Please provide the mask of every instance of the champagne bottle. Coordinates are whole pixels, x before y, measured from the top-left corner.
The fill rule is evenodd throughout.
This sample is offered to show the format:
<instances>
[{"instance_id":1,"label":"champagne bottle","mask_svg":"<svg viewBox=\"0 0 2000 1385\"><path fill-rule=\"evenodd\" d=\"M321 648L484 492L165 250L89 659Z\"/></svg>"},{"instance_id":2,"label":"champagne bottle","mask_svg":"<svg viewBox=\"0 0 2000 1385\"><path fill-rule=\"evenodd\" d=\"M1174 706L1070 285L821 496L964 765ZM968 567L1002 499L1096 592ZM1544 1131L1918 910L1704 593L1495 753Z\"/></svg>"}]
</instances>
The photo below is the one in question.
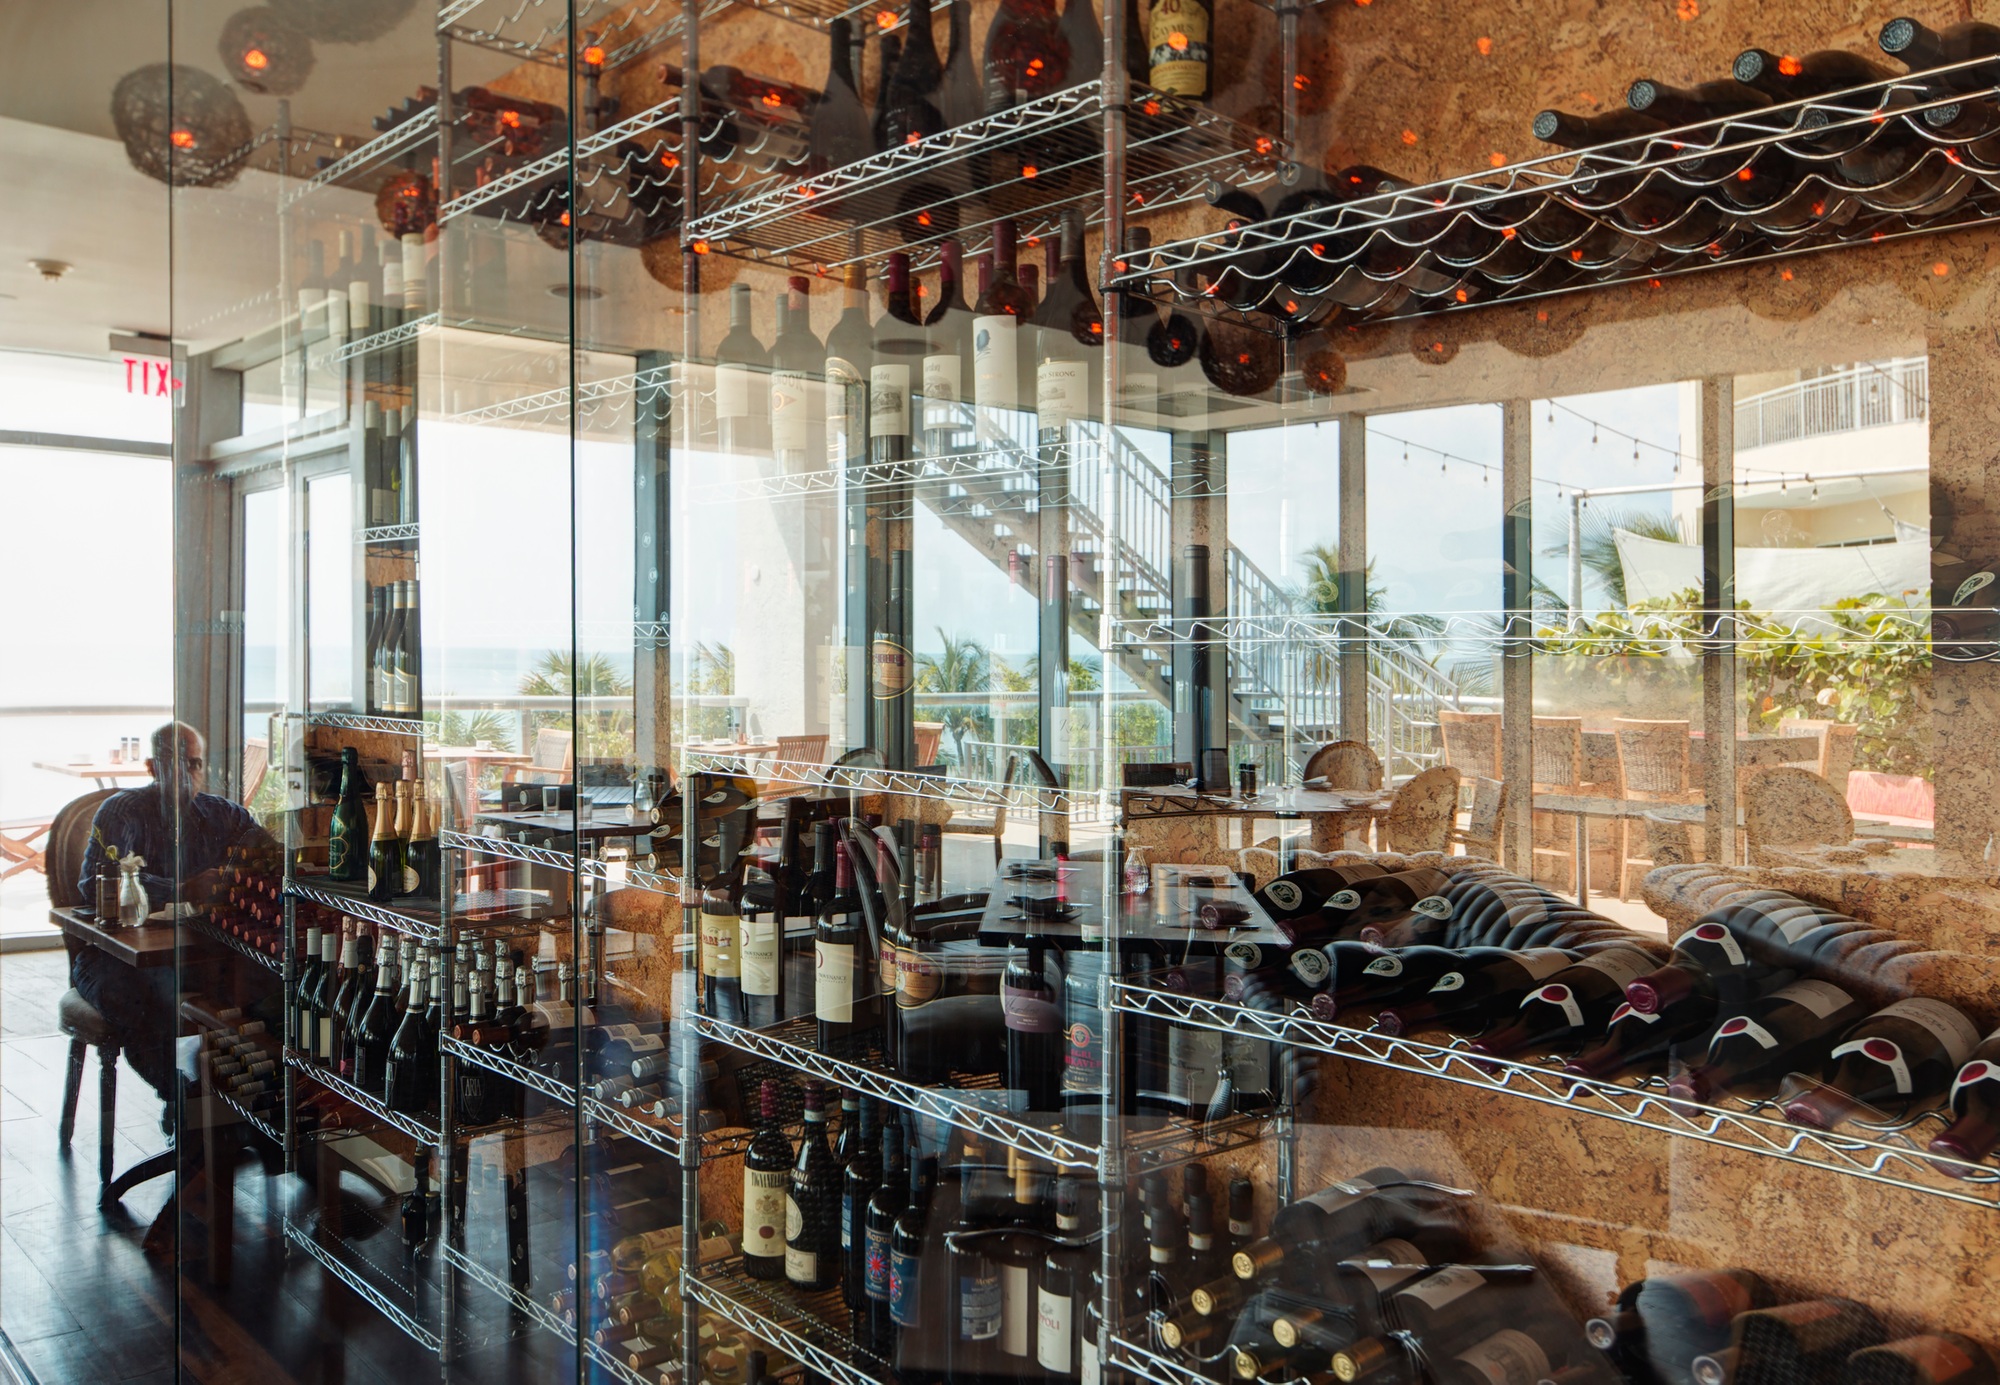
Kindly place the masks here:
<instances>
[{"instance_id":1,"label":"champagne bottle","mask_svg":"<svg viewBox=\"0 0 2000 1385\"><path fill-rule=\"evenodd\" d=\"M831 1055L845 1054L854 1046L857 1023L855 1002L858 988L874 978L862 964L863 931L856 911L852 871L846 844L835 841L832 823L815 824L816 849L831 854L834 862L834 889L815 927L815 1008L818 1050Z\"/></svg>"},{"instance_id":2,"label":"champagne bottle","mask_svg":"<svg viewBox=\"0 0 2000 1385\"><path fill-rule=\"evenodd\" d=\"M1007 1043L1007 1082L1010 1109L1018 1115L1056 1113L1063 1109L1060 1093L1064 1051L1063 1018L1058 989L1047 979L1047 952L1041 941L1031 938L1024 947L1011 950L1001 985L1001 1000Z\"/></svg>"},{"instance_id":3,"label":"champagne bottle","mask_svg":"<svg viewBox=\"0 0 2000 1385\"><path fill-rule=\"evenodd\" d=\"M828 465L832 471L843 472L868 460L868 393L873 354L865 269L860 263L850 263L843 268L843 311L826 343L825 363Z\"/></svg>"},{"instance_id":4,"label":"champagne bottle","mask_svg":"<svg viewBox=\"0 0 2000 1385\"><path fill-rule=\"evenodd\" d=\"M937 104L946 128L955 128L981 118L986 111L973 46L971 0L949 0L949 22L947 50Z\"/></svg>"},{"instance_id":5,"label":"champagne bottle","mask_svg":"<svg viewBox=\"0 0 2000 1385\"><path fill-rule=\"evenodd\" d=\"M875 148L871 128L852 68L852 25L849 19L842 15L829 21L829 66L820 100L813 109L810 124L808 175L817 177L869 156Z\"/></svg>"},{"instance_id":6,"label":"champagne bottle","mask_svg":"<svg viewBox=\"0 0 2000 1385\"><path fill-rule=\"evenodd\" d=\"M394 807L390 796L391 786L388 781L378 781L375 786L374 826L368 854L368 870L367 891L369 898L379 903L395 898L401 893L404 866L402 846L394 831Z\"/></svg>"},{"instance_id":7,"label":"champagne bottle","mask_svg":"<svg viewBox=\"0 0 2000 1385\"><path fill-rule=\"evenodd\" d=\"M1016 276L1014 222L1003 218L994 225L994 276L990 284L983 286L973 310L974 366L974 400L981 410L1017 410L1024 407L1020 381L1019 326L1032 315L1032 305Z\"/></svg>"},{"instance_id":8,"label":"champagne bottle","mask_svg":"<svg viewBox=\"0 0 2000 1385\"><path fill-rule=\"evenodd\" d=\"M424 1110L438 1060L437 1048L429 1043L425 1020L425 967L421 964L412 967L406 1005L397 1021L384 1058L383 1090L385 1103L391 1111L414 1113Z\"/></svg>"},{"instance_id":9,"label":"champagne bottle","mask_svg":"<svg viewBox=\"0 0 2000 1385\"><path fill-rule=\"evenodd\" d=\"M1930 1333L1905 1338L1866 1348L1849 1356L1839 1377L1840 1385L1993 1385L2000 1375L1990 1354L1977 1343L1956 1333Z\"/></svg>"},{"instance_id":10,"label":"champagne bottle","mask_svg":"<svg viewBox=\"0 0 2000 1385\"><path fill-rule=\"evenodd\" d=\"M750 455L764 450L768 443L770 427L768 408L769 384L760 377L769 366L769 355L751 327L751 291L748 284L740 282L730 285L730 329L718 345L715 372L716 407L719 446L726 452Z\"/></svg>"},{"instance_id":11,"label":"champagne bottle","mask_svg":"<svg viewBox=\"0 0 2000 1385\"><path fill-rule=\"evenodd\" d=\"M1863 1109L1899 1120L1947 1095L1953 1080L1979 1043L1979 1031L1961 1010L1937 999L1919 997L1900 1000L1850 1028L1830 1054L1831 1070L1823 1083L1805 1090L1784 1104L1784 1115L1793 1122L1827 1129Z\"/></svg>"},{"instance_id":12,"label":"champagne bottle","mask_svg":"<svg viewBox=\"0 0 2000 1385\"><path fill-rule=\"evenodd\" d=\"M328 876L338 883L366 882L370 849L370 835L364 795L364 782L358 759L358 750L351 746L342 748L339 796L330 819L329 834Z\"/></svg>"},{"instance_id":13,"label":"champagne bottle","mask_svg":"<svg viewBox=\"0 0 2000 1385\"><path fill-rule=\"evenodd\" d=\"M779 1126L779 1088L775 1081L765 1080L759 1088L759 1125L744 1159L743 1180L743 1224L742 1247L745 1272L755 1279L778 1280L787 1278L787 1194L793 1161L793 1150Z\"/></svg>"},{"instance_id":14,"label":"champagne bottle","mask_svg":"<svg viewBox=\"0 0 2000 1385\"><path fill-rule=\"evenodd\" d=\"M1760 1089L1793 1071L1812 1069L1825 1061L1838 1035L1864 1012L1861 1003L1848 992L1826 981L1808 980L1791 983L1752 1003L1745 1012L1725 1020L1713 1035L1703 1060L1670 1078L1669 1093L1680 1100L1706 1101L1723 1092Z\"/></svg>"},{"instance_id":15,"label":"champagne bottle","mask_svg":"<svg viewBox=\"0 0 2000 1385\"><path fill-rule=\"evenodd\" d=\"M441 889L441 859L438 835L440 805L439 800L418 795L413 808L414 820L408 851L411 865L415 872L413 894L423 899L439 899Z\"/></svg>"},{"instance_id":16,"label":"champagne bottle","mask_svg":"<svg viewBox=\"0 0 2000 1385\"><path fill-rule=\"evenodd\" d=\"M888 86L888 103L879 117L884 149L915 143L945 129L945 121L936 103L945 71L934 43L930 0L906 0L907 34Z\"/></svg>"},{"instance_id":17,"label":"champagne bottle","mask_svg":"<svg viewBox=\"0 0 2000 1385\"><path fill-rule=\"evenodd\" d=\"M1160 91L1197 100L1206 100L1211 94L1212 83L1214 0L1154 0L1151 8L1148 41L1150 56L1149 85Z\"/></svg>"},{"instance_id":18,"label":"champagne bottle","mask_svg":"<svg viewBox=\"0 0 2000 1385\"><path fill-rule=\"evenodd\" d=\"M808 469L811 457L820 453L814 442L822 424L823 391L815 377L825 359L825 349L810 330L810 278L794 274L777 300L777 333L771 346L770 419L773 456L782 470L797 472Z\"/></svg>"},{"instance_id":19,"label":"champagne bottle","mask_svg":"<svg viewBox=\"0 0 2000 1385\"><path fill-rule=\"evenodd\" d=\"M1625 986L1655 966L1651 955L1635 947L1621 946L1600 951L1550 977L1547 982L1528 991L1515 1015L1471 1044L1473 1052L1504 1058L1530 1051L1549 1052L1573 1049L1599 1034L1614 1012L1625 1003Z\"/></svg>"},{"instance_id":20,"label":"champagne bottle","mask_svg":"<svg viewBox=\"0 0 2000 1385\"><path fill-rule=\"evenodd\" d=\"M1377 1015L1376 1027L1387 1035L1402 1035L1424 1027L1441 1027L1455 1033L1475 1034L1515 1007L1532 990L1577 961L1574 953L1558 948L1537 948L1515 953L1496 949L1441 974L1423 998L1385 1009Z\"/></svg>"},{"instance_id":21,"label":"champagne bottle","mask_svg":"<svg viewBox=\"0 0 2000 1385\"><path fill-rule=\"evenodd\" d=\"M815 1292L832 1288L841 1280L842 1262L839 1252L840 1224L840 1177L826 1139L825 1089L817 1080L808 1079L804 1097L804 1126L798 1154L792 1168L786 1204L785 1271L789 1283L804 1291Z\"/></svg>"},{"instance_id":22,"label":"champagne bottle","mask_svg":"<svg viewBox=\"0 0 2000 1385\"><path fill-rule=\"evenodd\" d=\"M923 415L923 455L935 457L949 456L970 443L971 434L965 412L967 389L973 375L974 337L972 310L963 297L962 244L955 238L947 238L941 245L939 301L924 321L927 334L922 370ZM955 0L954 15L967 1Z\"/></svg>"}]
</instances>

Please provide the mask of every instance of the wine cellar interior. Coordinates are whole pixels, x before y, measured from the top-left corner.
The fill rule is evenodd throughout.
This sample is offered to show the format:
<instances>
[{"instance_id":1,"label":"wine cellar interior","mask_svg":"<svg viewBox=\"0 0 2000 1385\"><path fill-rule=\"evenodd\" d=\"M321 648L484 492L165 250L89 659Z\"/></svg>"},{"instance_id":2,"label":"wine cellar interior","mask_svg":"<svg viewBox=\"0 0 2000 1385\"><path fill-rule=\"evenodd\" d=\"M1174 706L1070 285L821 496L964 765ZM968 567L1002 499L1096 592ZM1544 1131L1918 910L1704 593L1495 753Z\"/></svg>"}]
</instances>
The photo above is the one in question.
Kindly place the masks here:
<instances>
[{"instance_id":1,"label":"wine cellar interior","mask_svg":"<svg viewBox=\"0 0 2000 1385\"><path fill-rule=\"evenodd\" d=\"M99 803L49 839L49 900L74 953L158 957L175 1002L165 1294L197 1326L161 1365L177 1378L570 1380L638 1385L1207 1385L1879 1385L2000 1383L2000 460L2000 4L1743 0L869 0L272 0L268 7L173 0L159 51L108 95L125 157L165 205L172 412L173 717L205 746L208 788L254 820L222 849L183 799L150 895Z\"/></svg>"}]
</instances>

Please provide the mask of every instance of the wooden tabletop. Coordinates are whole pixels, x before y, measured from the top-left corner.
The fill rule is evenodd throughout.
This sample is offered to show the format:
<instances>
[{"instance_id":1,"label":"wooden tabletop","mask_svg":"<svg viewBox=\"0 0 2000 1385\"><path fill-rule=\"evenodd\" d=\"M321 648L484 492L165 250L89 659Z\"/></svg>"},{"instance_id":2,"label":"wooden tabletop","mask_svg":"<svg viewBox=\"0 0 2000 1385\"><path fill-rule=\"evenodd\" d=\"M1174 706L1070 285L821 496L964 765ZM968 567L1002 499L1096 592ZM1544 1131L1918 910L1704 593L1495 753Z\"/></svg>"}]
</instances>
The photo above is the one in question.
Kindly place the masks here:
<instances>
[{"instance_id":1,"label":"wooden tabletop","mask_svg":"<svg viewBox=\"0 0 2000 1385\"><path fill-rule=\"evenodd\" d=\"M1670 803L1592 795L1538 793L1533 796L1534 810L1592 818L1635 819L1650 816L1672 821L1698 825L1706 821L1707 810L1704 804ZM1919 825L1902 825L1857 817L1853 826L1857 837L1919 842L1934 840L1934 827Z\"/></svg>"},{"instance_id":2,"label":"wooden tabletop","mask_svg":"<svg viewBox=\"0 0 2000 1385\"><path fill-rule=\"evenodd\" d=\"M1388 813L1394 795L1386 791L1291 789L1283 800L1272 791L1245 798L1236 795L1200 794L1184 788L1126 789L1124 797L1128 814L1135 817L1196 815L1201 814L1262 817L1297 817L1352 814L1374 816Z\"/></svg>"},{"instance_id":3,"label":"wooden tabletop","mask_svg":"<svg viewBox=\"0 0 2000 1385\"><path fill-rule=\"evenodd\" d=\"M97 948L128 966L144 969L171 966L174 960L178 928L171 923L149 924L137 927L106 927L93 916L72 908L51 908L50 918L66 935Z\"/></svg>"}]
</instances>

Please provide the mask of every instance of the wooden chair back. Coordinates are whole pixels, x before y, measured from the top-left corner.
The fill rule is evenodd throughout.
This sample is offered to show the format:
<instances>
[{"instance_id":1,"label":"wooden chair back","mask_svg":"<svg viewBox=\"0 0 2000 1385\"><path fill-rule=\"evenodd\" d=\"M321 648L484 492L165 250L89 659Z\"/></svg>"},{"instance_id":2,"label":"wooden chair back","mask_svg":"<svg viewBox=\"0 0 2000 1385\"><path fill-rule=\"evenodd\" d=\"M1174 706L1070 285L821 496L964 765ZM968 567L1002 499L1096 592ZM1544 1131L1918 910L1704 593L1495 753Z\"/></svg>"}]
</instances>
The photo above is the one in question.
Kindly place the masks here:
<instances>
[{"instance_id":1,"label":"wooden chair back","mask_svg":"<svg viewBox=\"0 0 2000 1385\"><path fill-rule=\"evenodd\" d=\"M1645 855L1643 859L1656 869L1662 866L1693 864L1696 860L1689 824L1649 812L1643 816Z\"/></svg>"},{"instance_id":2,"label":"wooden chair back","mask_svg":"<svg viewBox=\"0 0 2000 1385\"><path fill-rule=\"evenodd\" d=\"M1501 717L1492 714L1463 712L1445 709L1438 712L1440 732L1443 740L1444 762L1459 768L1466 777L1476 779L1498 779L1500 775L1501 747Z\"/></svg>"},{"instance_id":3,"label":"wooden chair back","mask_svg":"<svg viewBox=\"0 0 2000 1385\"><path fill-rule=\"evenodd\" d=\"M568 729L537 728L528 764L518 766L507 766L503 771L503 781L512 783L527 777L533 782L564 783L571 779L573 767L574 733Z\"/></svg>"},{"instance_id":4,"label":"wooden chair back","mask_svg":"<svg viewBox=\"0 0 2000 1385\"><path fill-rule=\"evenodd\" d=\"M776 758L781 763L793 765L816 765L824 763L830 735L823 733L815 735L780 736L776 738L778 747Z\"/></svg>"},{"instance_id":5,"label":"wooden chair back","mask_svg":"<svg viewBox=\"0 0 2000 1385\"><path fill-rule=\"evenodd\" d=\"M1444 765L1427 768L1399 787L1384 822L1383 839L1387 850L1404 853L1447 850L1456 812L1461 774L1455 766Z\"/></svg>"},{"instance_id":6,"label":"wooden chair back","mask_svg":"<svg viewBox=\"0 0 2000 1385\"><path fill-rule=\"evenodd\" d=\"M1276 850L1262 846L1253 846L1240 849L1237 854L1236 868L1239 873L1249 875L1253 881L1253 888L1261 889L1282 873L1281 858Z\"/></svg>"},{"instance_id":7,"label":"wooden chair back","mask_svg":"<svg viewBox=\"0 0 2000 1385\"><path fill-rule=\"evenodd\" d=\"M1479 855L1497 861L1504 816L1504 783L1497 778L1477 777L1472 779L1471 803L1466 828L1452 834L1454 840L1466 847L1468 855Z\"/></svg>"},{"instance_id":8,"label":"wooden chair back","mask_svg":"<svg viewBox=\"0 0 2000 1385\"><path fill-rule=\"evenodd\" d=\"M79 891L78 879L98 806L118 790L100 789L88 792L66 803L55 815L48 832L44 852L45 881L51 907L67 908L88 902Z\"/></svg>"},{"instance_id":9,"label":"wooden chair back","mask_svg":"<svg viewBox=\"0 0 2000 1385\"><path fill-rule=\"evenodd\" d=\"M928 766L936 763L944 727L943 722L916 722L914 726L914 747L917 767Z\"/></svg>"},{"instance_id":10,"label":"wooden chair back","mask_svg":"<svg viewBox=\"0 0 2000 1385\"><path fill-rule=\"evenodd\" d=\"M1817 772L1845 796L1848 780L1854 765L1859 726L1826 719L1792 719L1781 723L1780 732L1787 737L1816 737L1819 742L1819 753L1815 767Z\"/></svg>"},{"instance_id":11,"label":"wooden chair back","mask_svg":"<svg viewBox=\"0 0 2000 1385\"><path fill-rule=\"evenodd\" d=\"M1323 745L1308 758L1301 779L1309 780L1323 776L1329 789L1372 790L1382 788L1384 773L1381 761L1369 746L1360 741L1342 740Z\"/></svg>"},{"instance_id":12,"label":"wooden chair back","mask_svg":"<svg viewBox=\"0 0 2000 1385\"><path fill-rule=\"evenodd\" d=\"M1689 790L1689 763L1690 725L1688 721L1614 720L1620 778L1624 797L1660 799L1684 796Z\"/></svg>"},{"instance_id":13,"label":"wooden chair back","mask_svg":"<svg viewBox=\"0 0 2000 1385\"><path fill-rule=\"evenodd\" d=\"M244 742L240 780L241 790L240 802L247 806L254 800L268 772L270 757L270 741L263 738L250 738Z\"/></svg>"},{"instance_id":14,"label":"wooden chair back","mask_svg":"<svg viewBox=\"0 0 2000 1385\"><path fill-rule=\"evenodd\" d=\"M1531 729L1532 779L1536 789L1562 790L1580 788L1584 782L1584 749L1581 717L1533 717Z\"/></svg>"},{"instance_id":15,"label":"wooden chair back","mask_svg":"<svg viewBox=\"0 0 2000 1385\"><path fill-rule=\"evenodd\" d=\"M1823 777L1802 767L1782 765L1763 770L1749 779L1745 785L1743 813L1747 844L1754 851L1761 847L1810 847L1845 844L1853 838L1854 822L1843 796Z\"/></svg>"}]
</instances>

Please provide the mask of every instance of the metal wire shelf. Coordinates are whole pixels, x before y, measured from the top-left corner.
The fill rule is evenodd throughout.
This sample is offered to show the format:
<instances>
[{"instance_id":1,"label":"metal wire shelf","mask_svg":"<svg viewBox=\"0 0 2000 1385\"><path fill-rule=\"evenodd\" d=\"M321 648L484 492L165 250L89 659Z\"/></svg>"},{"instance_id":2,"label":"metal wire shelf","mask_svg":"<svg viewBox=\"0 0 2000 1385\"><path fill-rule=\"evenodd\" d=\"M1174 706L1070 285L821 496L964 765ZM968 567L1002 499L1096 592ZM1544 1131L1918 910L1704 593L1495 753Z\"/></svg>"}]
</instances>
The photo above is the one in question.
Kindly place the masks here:
<instances>
[{"instance_id":1,"label":"metal wire shelf","mask_svg":"<svg viewBox=\"0 0 2000 1385\"><path fill-rule=\"evenodd\" d=\"M1581 1077L1531 1063L1473 1055L1462 1043L1443 1045L1340 1026L1303 1015L1259 1010L1154 989L1128 981L1111 981L1113 1010L1262 1039L1653 1129L1677 1136L1987 1208L2000 1207L2000 1170L1986 1169L1964 1180L1940 1175L1921 1147L1893 1130L1856 1135L1815 1130L1759 1113L1769 1102L1736 1109L1667 1099L1663 1088L1624 1085Z\"/></svg>"},{"instance_id":2,"label":"metal wire shelf","mask_svg":"<svg viewBox=\"0 0 2000 1385\"><path fill-rule=\"evenodd\" d=\"M358 888L352 894L327 883L310 884L294 880L284 885L285 893L355 918L363 919L411 936L430 945L440 945L444 941L441 921L434 910L423 915L385 907L367 899Z\"/></svg>"},{"instance_id":3,"label":"metal wire shelf","mask_svg":"<svg viewBox=\"0 0 2000 1385\"><path fill-rule=\"evenodd\" d=\"M535 864L566 872L576 871L579 867L575 854L568 850L464 833L447 829L439 831L440 846L474 854ZM682 891L683 878L679 872L648 870L588 856L581 861L580 872L584 878L676 896ZM612 872L622 865L622 881Z\"/></svg>"},{"instance_id":4,"label":"metal wire shelf","mask_svg":"<svg viewBox=\"0 0 2000 1385\"><path fill-rule=\"evenodd\" d=\"M382 1100L288 1046L283 1056L286 1065L366 1112L372 1117L427 1145L437 1145L441 1136L437 1125L410 1114L390 1110Z\"/></svg>"},{"instance_id":5,"label":"metal wire shelf","mask_svg":"<svg viewBox=\"0 0 2000 1385\"><path fill-rule=\"evenodd\" d=\"M425 737L433 733L430 724L421 720L328 710L307 713L304 718L307 726Z\"/></svg>"},{"instance_id":6,"label":"metal wire shelf","mask_svg":"<svg viewBox=\"0 0 2000 1385\"><path fill-rule=\"evenodd\" d=\"M420 527L416 521L402 524L377 526L360 530L356 540L363 546L417 541Z\"/></svg>"},{"instance_id":7,"label":"metal wire shelf","mask_svg":"<svg viewBox=\"0 0 2000 1385\"><path fill-rule=\"evenodd\" d=\"M577 1103L576 1093L572 1086L556 1078L503 1057L486 1049L468 1044L448 1034L440 1035L440 1049L459 1060L471 1063L537 1091L565 1107L573 1108Z\"/></svg>"},{"instance_id":8,"label":"metal wire shelf","mask_svg":"<svg viewBox=\"0 0 2000 1385\"><path fill-rule=\"evenodd\" d=\"M642 1143L675 1160L682 1157L682 1141L678 1121L656 1122L642 1119L619 1107L592 1096L583 1096L582 1105L586 1117Z\"/></svg>"},{"instance_id":9,"label":"metal wire shelf","mask_svg":"<svg viewBox=\"0 0 2000 1385\"><path fill-rule=\"evenodd\" d=\"M686 239L722 253L821 271L907 248L924 264L945 237L957 236L975 251L979 233L1001 219L1014 219L1024 244L1052 235L1066 210L1077 209L1091 225L1102 219L1102 140L1094 126L1104 109L1102 82L1093 80L802 181L783 181L756 187L687 223ZM1296 173L1280 143L1197 104L1139 88L1127 106L1130 124L1126 153L1132 211L1154 211L1194 201L1215 185L1253 186Z\"/></svg>"},{"instance_id":10,"label":"metal wire shelf","mask_svg":"<svg viewBox=\"0 0 2000 1385\"><path fill-rule=\"evenodd\" d=\"M401 1283L342 1241L330 1246L321 1240L316 1229L287 1218L284 1225L285 1237L317 1261L329 1273L378 1310L402 1332L434 1355L445 1346L442 1337L421 1319L421 1309L409 1285Z\"/></svg>"},{"instance_id":11,"label":"metal wire shelf","mask_svg":"<svg viewBox=\"0 0 2000 1385\"><path fill-rule=\"evenodd\" d=\"M521 0L509 8L504 0L451 0L438 8L438 31L458 41L523 60L567 69L570 65L571 33L581 34L583 42L605 50L601 68L612 72L678 39L683 29L683 12L676 0L645 0L625 8L606 0L589 0L576 6L573 29L564 5L552 0ZM728 0L705 0L699 17L707 18L727 7ZM477 23L465 22L480 10L492 10Z\"/></svg>"},{"instance_id":12,"label":"metal wire shelf","mask_svg":"<svg viewBox=\"0 0 2000 1385\"><path fill-rule=\"evenodd\" d=\"M391 328L365 336L313 358L310 364L315 368L324 369L373 354L398 348L441 326L441 314L432 312Z\"/></svg>"},{"instance_id":13,"label":"metal wire shelf","mask_svg":"<svg viewBox=\"0 0 2000 1385\"><path fill-rule=\"evenodd\" d=\"M206 918L194 918L187 921L205 938L244 957L265 969L281 975L283 971L283 962L281 958L265 952L246 941L229 934Z\"/></svg>"},{"instance_id":14,"label":"metal wire shelf","mask_svg":"<svg viewBox=\"0 0 2000 1385\"><path fill-rule=\"evenodd\" d=\"M1925 73L1923 82L1901 78L1669 130L1361 198L1288 218L1183 239L1133 254L1109 285L1166 300L1211 303L1228 277L1227 301L1239 310L1256 310L1284 299L1333 304L1373 322L1427 317L1488 303L1701 272L1726 264L1754 264L1828 249L1986 224L2000 216L2000 168L1981 167L1919 117L1963 98L1955 92L1935 98L1937 76L1977 66L1973 60ZM1872 186L1845 176L1840 161L1874 139L1895 139L1913 130L1933 144L1910 165ZM1742 192L1758 175L1758 157L1767 156L1763 171L1790 177L1775 195Z\"/></svg>"},{"instance_id":15,"label":"metal wire shelf","mask_svg":"<svg viewBox=\"0 0 2000 1385\"><path fill-rule=\"evenodd\" d=\"M231 1096L216 1084L211 1090L213 1094L229 1111L276 1145L282 1147L284 1143L283 1133L264 1118Z\"/></svg>"},{"instance_id":16,"label":"metal wire shelf","mask_svg":"<svg viewBox=\"0 0 2000 1385\"><path fill-rule=\"evenodd\" d=\"M886 1364L854 1342L843 1326L847 1312L838 1290L815 1294L800 1293L784 1282L754 1279L743 1272L740 1257L730 1257L683 1278L686 1295L754 1337L777 1346L811 1370L840 1385L876 1385L889 1377Z\"/></svg>"},{"instance_id":17,"label":"metal wire shelf","mask_svg":"<svg viewBox=\"0 0 2000 1385\"><path fill-rule=\"evenodd\" d=\"M683 750L681 770L684 775L704 772L749 777L778 785L869 794L882 794L985 807L1001 802L1026 812L1064 812L1076 796L1063 789L896 771L833 765L801 765L760 760L750 756Z\"/></svg>"},{"instance_id":18,"label":"metal wire shelf","mask_svg":"<svg viewBox=\"0 0 2000 1385\"><path fill-rule=\"evenodd\" d=\"M440 1247L443 1261L538 1327L554 1336L567 1345L575 1345L577 1338L573 1328L542 1303L507 1284L475 1261L446 1237L440 1237Z\"/></svg>"},{"instance_id":19,"label":"metal wire shelf","mask_svg":"<svg viewBox=\"0 0 2000 1385\"><path fill-rule=\"evenodd\" d=\"M345 154L287 190L280 197L280 209L288 209L304 198L325 187L343 183L402 155L436 135L438 126L438 109L433 103L394 127Z\"/></svg>"},{"instance_id":20,"label":"metal wire shelf","mask_svg":"<svg viewBox=\"0 0 2000 1385\"><path fill-rule=\"evenodd\" d=\"M1137 1344L1122 1332L1110 1333L1104 1363L1107 1369L1122 1369L1157 1385L1215 1385L1212 1378Z\"/></svg>"},{"instance_id":21,"label":"metal wire shelf","mask_svg":"<svg viewBox=\"0 0 2000 1385\"><path fill-rule=\"evenodd\" d=\"M586 1339L583 1344L584 1353L594 1362L626 1385L658 1385L659 1376L648 1377L633 1369L613 1352L593 1339Z\"/></svg>"}]
</instances>

